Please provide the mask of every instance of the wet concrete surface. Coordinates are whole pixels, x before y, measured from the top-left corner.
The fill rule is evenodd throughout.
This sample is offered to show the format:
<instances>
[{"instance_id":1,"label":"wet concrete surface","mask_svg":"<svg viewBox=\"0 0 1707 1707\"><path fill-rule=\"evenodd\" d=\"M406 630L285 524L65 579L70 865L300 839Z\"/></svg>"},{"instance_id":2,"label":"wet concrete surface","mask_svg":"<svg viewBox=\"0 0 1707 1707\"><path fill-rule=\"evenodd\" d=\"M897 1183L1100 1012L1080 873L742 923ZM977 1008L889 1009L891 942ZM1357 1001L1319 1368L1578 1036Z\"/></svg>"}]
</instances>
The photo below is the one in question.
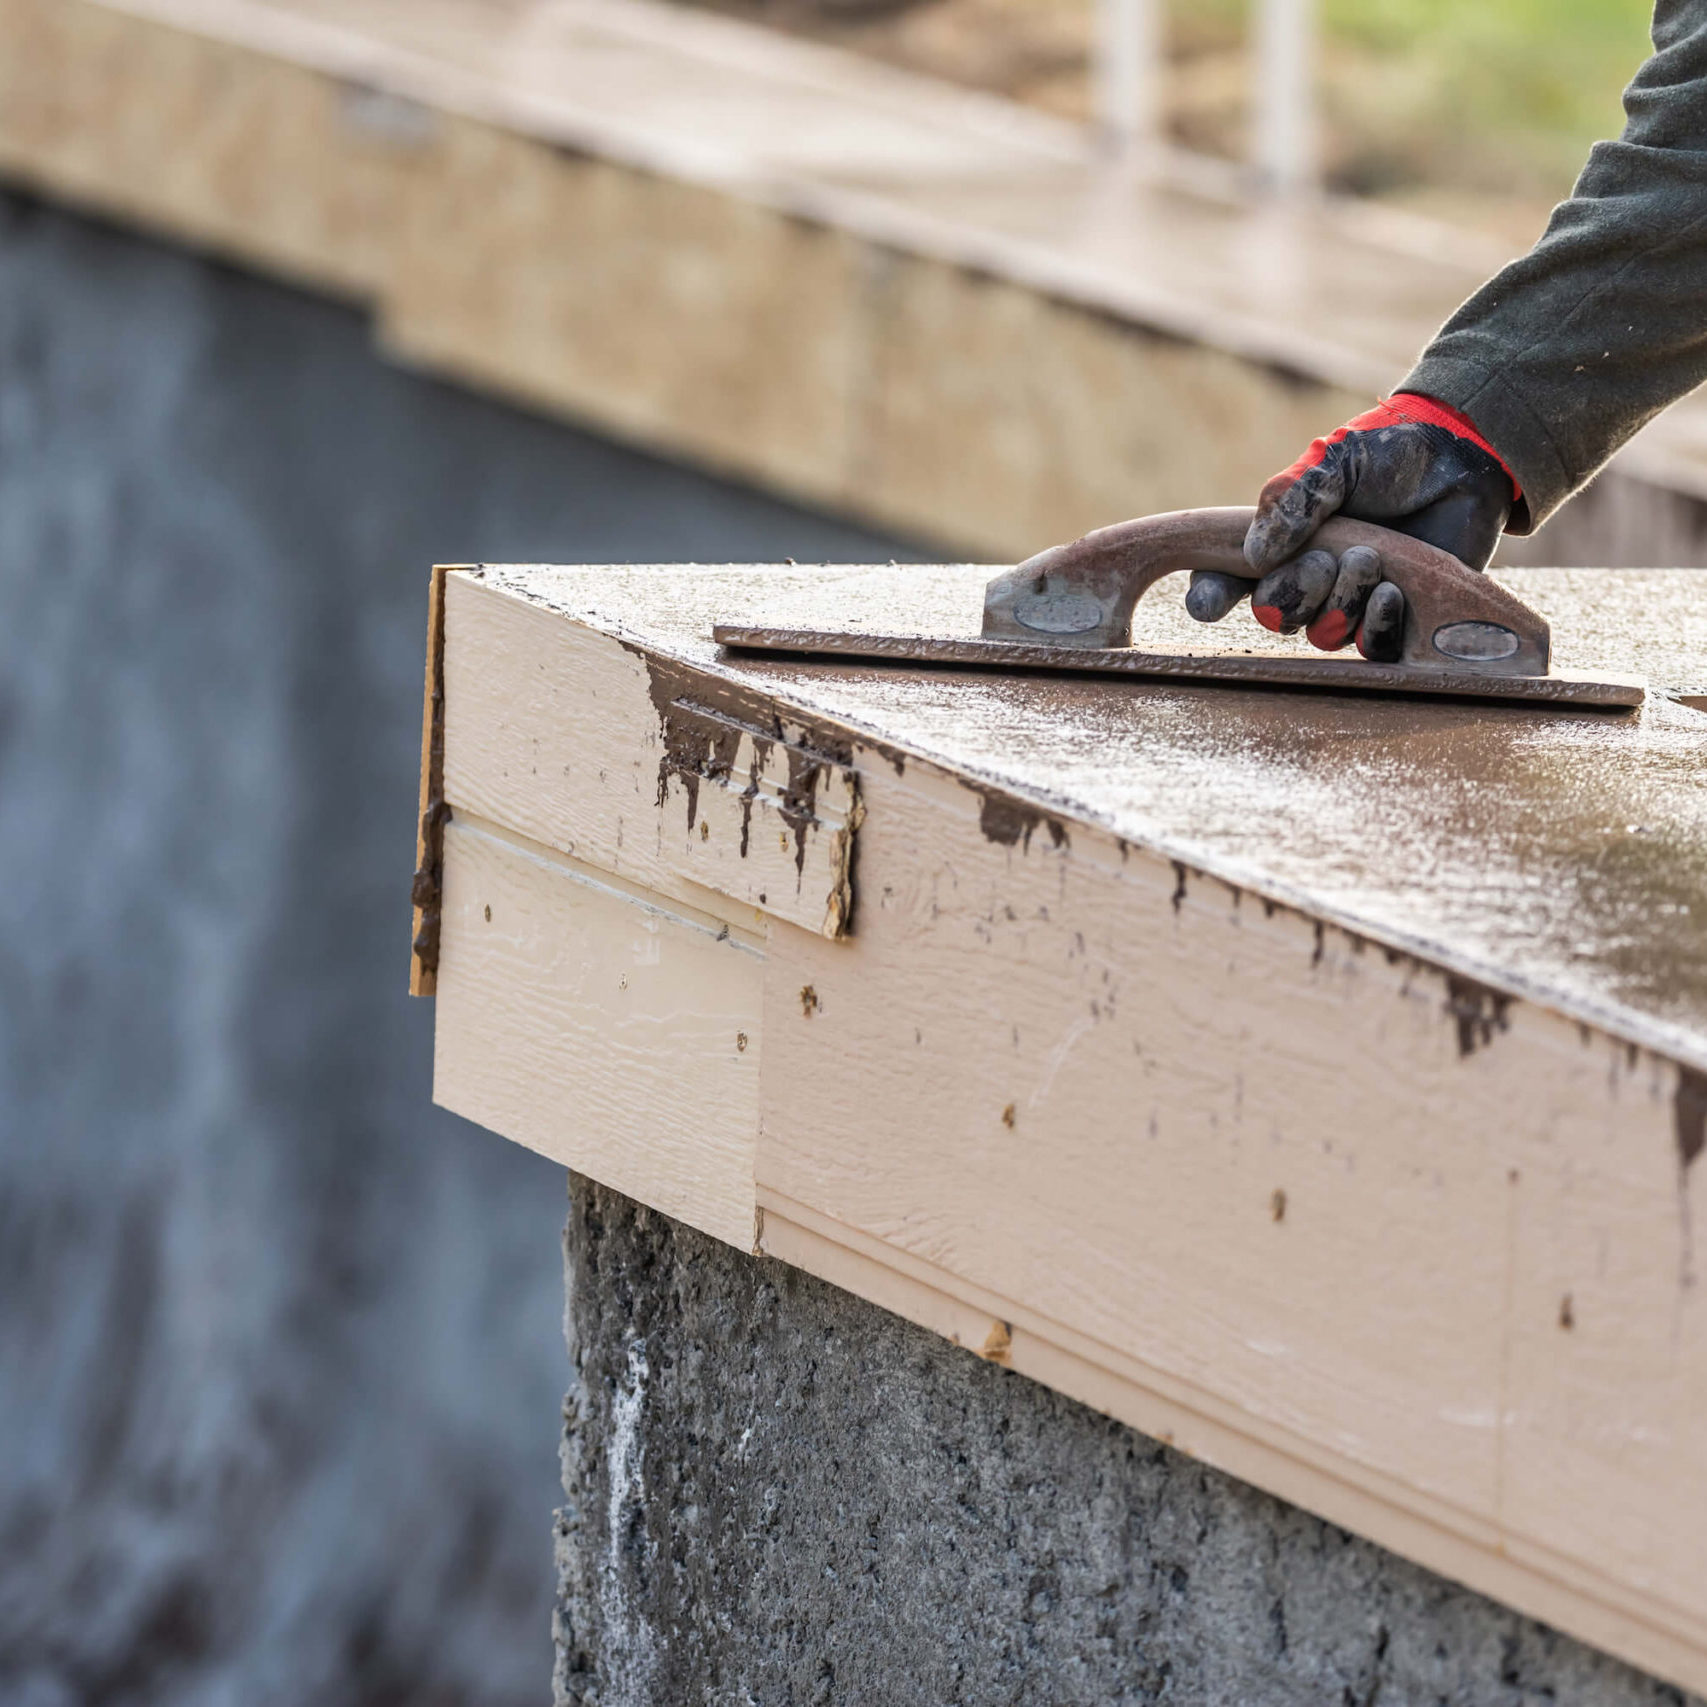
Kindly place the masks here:
<instances>
[{"instance_id":1,"label":"wet concrete surface","mask_svg":"<svg viewBox=\"0 0 1707 1707\"><path fill-rule=\"evenodd\" d=\"M777 568L488 571L496 584L747 686L760 700L804 708L1046 807L1066 823L1089 822L1206 873L1565 1011L1700 1066L1707 1066L1707 716L1678 697L1707 692L1707 603L1699 570L1506 571L1499 578L1552 622L1557 667L1646 675L1652 691L1641 712L1595 712L1403 697L814 662L719 652L708 636L720 620L968 636L977 634L986 568ZM1183 576L1158 585L1140 607L1134 641L1152 650L1203 648L1207 631L1183 614ZM1302 646L1265 633L1241 611L1209 633L1211 645Z\"/></svg>"}]
</instances>

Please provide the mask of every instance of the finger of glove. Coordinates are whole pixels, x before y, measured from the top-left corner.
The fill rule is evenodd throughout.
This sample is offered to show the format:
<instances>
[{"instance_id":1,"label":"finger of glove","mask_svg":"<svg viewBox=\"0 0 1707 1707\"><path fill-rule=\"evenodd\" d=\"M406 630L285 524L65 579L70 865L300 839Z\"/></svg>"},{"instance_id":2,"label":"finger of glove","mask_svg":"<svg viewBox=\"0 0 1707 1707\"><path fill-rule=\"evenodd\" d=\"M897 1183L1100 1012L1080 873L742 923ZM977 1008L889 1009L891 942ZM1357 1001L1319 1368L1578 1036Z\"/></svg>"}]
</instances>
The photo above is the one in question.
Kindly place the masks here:
<instances>
[{"instance_id":1,"label":"finger of glove","mask_svg":"<svg viewBox=\"0 0 1707 1707\"><path fill-rule=\"evenodd\" d=\"M1356 638L1359 652L1368 660L1376 662L1396 662L1401 654L1405 619L1405 599L1400 589L1392 582L1382 582L1370 593Z\"/></svg>"},{"instance_id":2,"label":"finger of glove","mask_svg":"<svg viewBox=\"0 0 1707 1707\"><path fill-rule=\"evenodd\" d=\"M1302 552L1319 527L1342 507L1346 491L1345 457L1341 444L1329 447L1320 462L1294 478L1290 471L1269 481L1260 495L1256 513L1244 543L1245 559L1253 569L1267 574Z\"/></svg>"},{"instance_id":3,"label":"finger of glove","mask_svg":"<svg viewBox=\"0 0 1707 1707\"><path fill-rule=\"evenodd\" d=\"M1185 603L1188 613L1198 622L1211 623L1221 620L1250 593L1254 583L1250 579L1214 570L1192 571Z\"/></svg>"},{"instance_id":4,"label":"finger of glove","mask_svg":"<svg viewBox=\"0 0 1707 1707\"><path fill-rule=\"evenodd\" d=\"M1320 611L1307 627L1307 638L1312 646L1325 651L1338 651L1352 644L1370 596L1381 581L1382 567L1380 553L1367 545L1350 548L1340 559L1333 588Z\"/></svg>"},{"instance_id":5,"label":"finger of glove","mask_svg":"<svg viewBox=\"0 0 1707 1707\"><path fill-rule=\"evenodd\" d=\"M1314 549L1262 577L1252 595L1252 613L1263 626L1281 634L1293 634L1314 620L1334 589L1339 567L1331 553Z\"/></svg>"}]
</instances>

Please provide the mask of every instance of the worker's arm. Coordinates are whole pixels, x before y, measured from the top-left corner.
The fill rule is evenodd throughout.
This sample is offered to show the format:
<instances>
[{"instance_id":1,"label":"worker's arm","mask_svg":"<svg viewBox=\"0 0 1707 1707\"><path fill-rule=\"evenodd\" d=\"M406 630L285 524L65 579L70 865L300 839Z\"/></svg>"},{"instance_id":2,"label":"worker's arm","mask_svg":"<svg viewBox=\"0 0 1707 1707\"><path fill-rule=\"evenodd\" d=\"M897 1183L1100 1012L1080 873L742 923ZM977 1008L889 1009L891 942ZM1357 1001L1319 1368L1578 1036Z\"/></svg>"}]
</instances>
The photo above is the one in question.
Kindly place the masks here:
<instances>
[{"instance_id":1,"label":"worker's arm","mask_svg":"<svg viewBox=\"0 0 1707 1707\"><path fill-rule=\"evenodd\" d=\"M1707 0L1658 0L1653 23L1654 52L1625 92L1627 124L1621 140L1596 145L1570 199L1557 207L1539 244L1478 291L1445 325L1388 403L1414 415L1425 398L1440 409L1439 432L1361 417L1265 486L1245 554L1254 569L1280 571L1335 510L1432 540L1480 569L1501 530L1528 534L1591 478L1614 452L1659 411L1707 379ZM1242 589L1207 581L1192 601L1205 621L1225 613Z\"/></svg>"}]
</instances>

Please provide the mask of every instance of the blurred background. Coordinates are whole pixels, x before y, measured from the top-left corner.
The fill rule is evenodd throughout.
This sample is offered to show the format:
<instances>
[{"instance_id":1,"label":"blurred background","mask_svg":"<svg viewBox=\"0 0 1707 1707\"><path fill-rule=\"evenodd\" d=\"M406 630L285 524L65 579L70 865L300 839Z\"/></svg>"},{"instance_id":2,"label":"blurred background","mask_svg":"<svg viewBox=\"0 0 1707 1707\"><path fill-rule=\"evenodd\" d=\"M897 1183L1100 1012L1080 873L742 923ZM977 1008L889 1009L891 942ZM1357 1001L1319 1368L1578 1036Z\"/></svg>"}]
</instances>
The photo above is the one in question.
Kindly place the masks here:
<instances>
[{"instance_id":1,"label":"blurred background","mask_svg":"<svg viewBox=\"0 0 1707 1707\"><path fill-rule=\"evenodd\" d=\"M1620 92L1649 49L1650 0L1321 0L1313 18L1312 86L1319 119L1319 168L1327 188L1465 224L1523 246L1535 240L1552 205L1566 195L1592 144L1615 126ZM847 47L904 67L977 86L1067 118L1090 121L1097 111L1096 73L1100 0L683 0ZM1253 0L1168 0L1160 9L1166 67L1161 124L1171 141L1234 161L1249 158L1256 60L1250 52Z\"/></svg>"},{"instance_id":2,"label":"blurred background","mask_svg":"<svg viewBox=\"0 0 1707 1707\"><path fill-rule=\"evenodd\" d=\"M1143 509L1247 500L1261 477L1378 390L1462 294L1535 235L1594 140L1619 128L1618 92L1645 53L1642 0L1276 0L1093 8L1086 0L358 0L0 1L0 1701L27 1707L144 1703L520 1705L549 1692L557 1416L569 1373L561 1335L562 1170L431 1107L431 1006L404 995L428 568L434 561L867 560L963 552L1004 558ZM1705 480L1686 424L1543 550L1695 562ZM1156 64L1109 73L1106 44L1149 32ZM1315 280L1351 277L1360 306L1317 300Z\"/></svg>"}]
</instances>

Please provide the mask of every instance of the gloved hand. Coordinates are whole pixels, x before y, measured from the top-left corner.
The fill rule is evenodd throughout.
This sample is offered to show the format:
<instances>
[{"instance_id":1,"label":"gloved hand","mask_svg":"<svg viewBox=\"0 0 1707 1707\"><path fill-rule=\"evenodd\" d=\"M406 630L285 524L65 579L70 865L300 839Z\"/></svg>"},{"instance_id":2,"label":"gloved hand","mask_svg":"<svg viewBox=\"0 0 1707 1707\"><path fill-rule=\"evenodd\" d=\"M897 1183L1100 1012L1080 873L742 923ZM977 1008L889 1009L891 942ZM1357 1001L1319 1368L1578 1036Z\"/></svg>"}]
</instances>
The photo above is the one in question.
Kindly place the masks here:
<instances>
[{"instance_id":1,"label":"gloved hand","mask_svg":"<svg viewBox=\"0 0 1707 1707\"><path fill-rule=\"evenodd\" d=\"M1378 553L1358 547L1337 561L1328 552L1304 550L1316 530L1335 513L1378 523L1443 548L1476 570L1484 569L1522 493L1508 467L1466 416L1430 398L1400 393L1312 445L1299 461L1265 485L1244 548L1246 561L1263 575L1256 583L1212 570L1193 573L1186 609L1201 622L1218 621L1250 593L1253 615L1269 629L1288 635L1303 627L1312 646L1337 651L1355 640L1364 656L1377 660L1397 658L1404 627L1404 599L1395 584L1381 580Z\"/></svg>"}]
</instances>

